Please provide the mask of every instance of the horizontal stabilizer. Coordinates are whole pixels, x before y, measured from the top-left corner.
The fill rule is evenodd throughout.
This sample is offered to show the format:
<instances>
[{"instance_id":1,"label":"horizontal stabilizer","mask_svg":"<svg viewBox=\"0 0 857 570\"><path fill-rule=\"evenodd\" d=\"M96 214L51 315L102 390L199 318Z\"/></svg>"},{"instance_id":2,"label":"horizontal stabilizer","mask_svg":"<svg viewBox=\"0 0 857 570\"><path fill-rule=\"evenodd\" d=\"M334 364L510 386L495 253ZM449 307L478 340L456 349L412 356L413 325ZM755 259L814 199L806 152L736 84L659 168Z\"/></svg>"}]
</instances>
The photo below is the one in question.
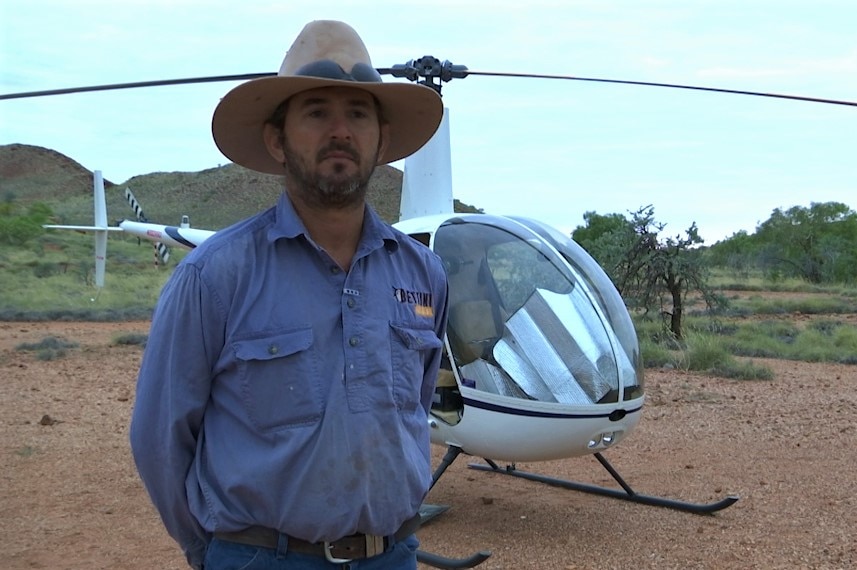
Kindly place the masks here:
<instances>
[{"instance_id":1,"label":"horizontal stabilizer","mask_svg":"<svg viewBox=\"0 0 857 570\"><path fill-rule=\"evenodd\" d=\"M46 229L57 229L79 231L83 232L104 231L115 231L120 232L124 231L121 227L108 226L104 227L94 226L61 225L43 225L42 227Z\"/></svg>"}]
</instances>

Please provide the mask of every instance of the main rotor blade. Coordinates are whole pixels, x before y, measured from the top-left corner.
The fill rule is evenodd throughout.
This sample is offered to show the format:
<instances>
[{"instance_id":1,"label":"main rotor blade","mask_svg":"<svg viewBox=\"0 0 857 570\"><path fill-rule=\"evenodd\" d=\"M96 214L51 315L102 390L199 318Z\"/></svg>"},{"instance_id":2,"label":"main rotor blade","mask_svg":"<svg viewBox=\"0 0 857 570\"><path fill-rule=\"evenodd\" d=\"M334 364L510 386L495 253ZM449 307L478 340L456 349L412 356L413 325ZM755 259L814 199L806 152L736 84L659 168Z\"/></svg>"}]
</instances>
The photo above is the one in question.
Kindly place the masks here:
<instances>
[{"instance_id":1,"label":"main rotor blade","mask_svg":"<svg viewBox=\"0 0 857 570\"><path fill-rule=\"evenodd\" d=\"M258 73L204 77L161 80L104 85L75 87L51 90L0 94L0 100L37 97L46 96L98 91L116 90L148 87L203 83L234 81L240 81L276 75L276 73Z\"/></svg>"},{"instance_id":2,"label":"main rotor blade","mask_svg":"<svg viewBox=\"0 0 857 570\"><path fill-rule=\"evenodd\" d=\"M478 71L467 70L466 75L519 78L551 79L657 87L711 92L804 101L818 103L857 107L857 102L843 100L773 93L668 83L638 81L561 75ZM26 98L87 92L188 84L247 80L276 75L273 71L266 73L258 73L175 79L65 88L52 90L0 94L0 100ZM391 68L377 68L380 74L391 74Z\"/></svg>"},{"instance_id":3,"label":"main rotor blade","mask_svg":"<svg viewBox=\"0 0 857 570\"><path fill-rule=\"evenodd\" d=\"M681 89L754 96L804 101L828 104L851 106L857 107L857 102L802 96L783 94L719 88L678 84L597 78L557 75L496 72L484 72L468 70L467 75L522 78L552 79L607 83Z\"/></svg>"}]
</instances>

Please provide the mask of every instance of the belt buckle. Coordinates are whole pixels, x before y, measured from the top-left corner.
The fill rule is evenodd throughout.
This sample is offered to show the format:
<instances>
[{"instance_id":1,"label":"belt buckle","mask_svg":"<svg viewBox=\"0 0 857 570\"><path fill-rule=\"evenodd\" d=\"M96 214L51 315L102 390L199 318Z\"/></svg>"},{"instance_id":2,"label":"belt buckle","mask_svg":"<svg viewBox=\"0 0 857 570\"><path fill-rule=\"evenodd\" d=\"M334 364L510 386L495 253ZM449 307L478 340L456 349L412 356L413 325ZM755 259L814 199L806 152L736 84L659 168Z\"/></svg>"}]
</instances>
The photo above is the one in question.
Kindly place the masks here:
<instances>
[{"instance_id":1,"label":"belt buckle","mask_svg":"<svg viewBox=\"0 0 857 570\"><path fill-rule=\"evenodd\" d=\"M365 558L369 558L381 554L385 551L384 537L382 536L365 534L363 536L365 543ZM354 559L335 558L332 553L333 544L327 541L323 541L323 547L325 559L332 564L346 564Z\"/></svg>"},{"instance_id":2,"label":"belt buckle","mask_svg":"<svg viewBox=\"0 0 857 570\"><path fill-rule=\"evenodd\" d=\"M336 558L332 556L331 551L333 547L328 541L324 541L323 544L324 556L327 561L333 564L344 564L348 563L352 561L352 559L346 559Z\"/></svg>"}]
</instances>

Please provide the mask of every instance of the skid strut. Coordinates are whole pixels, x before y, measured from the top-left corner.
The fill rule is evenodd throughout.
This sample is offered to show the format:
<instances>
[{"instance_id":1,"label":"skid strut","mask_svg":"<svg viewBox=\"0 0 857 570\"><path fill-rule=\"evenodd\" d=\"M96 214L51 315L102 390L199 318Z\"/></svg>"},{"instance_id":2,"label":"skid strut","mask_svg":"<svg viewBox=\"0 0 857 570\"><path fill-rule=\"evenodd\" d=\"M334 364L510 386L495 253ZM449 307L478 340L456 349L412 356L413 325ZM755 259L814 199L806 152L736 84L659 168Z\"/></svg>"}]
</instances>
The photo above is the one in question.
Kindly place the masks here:
<instances>
[{"instance_id":1,"label":"skid strut","mask_svg":"<svg viewBox=\"0 0 857 570\"><path fill-rule=\"evenodd\" d=\"M729 496L717 502L702 504L640 494L633 490L600 452L593 455L622 488L621 490L559 479L518 470L514 465L508 465L505 469L500 467L493 461L485 459L488 465L476 464L469 464L470 468L480 470L499 473L547 484L563 488L620 499L651 506L658 506L698 514L710 514L729 507L740 499L736 496Z\"/></svg>"}]
</instances>

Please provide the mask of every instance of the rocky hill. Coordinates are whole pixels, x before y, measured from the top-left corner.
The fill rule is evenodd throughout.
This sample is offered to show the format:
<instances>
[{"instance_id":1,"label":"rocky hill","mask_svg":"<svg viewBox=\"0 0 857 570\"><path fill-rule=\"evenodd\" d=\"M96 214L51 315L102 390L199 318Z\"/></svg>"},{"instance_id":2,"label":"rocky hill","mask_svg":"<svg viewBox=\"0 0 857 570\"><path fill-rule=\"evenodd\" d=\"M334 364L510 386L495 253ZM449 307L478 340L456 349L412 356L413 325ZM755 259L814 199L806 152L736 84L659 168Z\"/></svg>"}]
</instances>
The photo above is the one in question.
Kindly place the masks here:
<instances>
[{"instance_id":1,"label":"rocky hill","mask_svg":"<svg viewBox=\"0 0 857 570\"><path fill-rule=\"evenodd\" d=\"M56 151L40 147L21 144L0 145L0 199L6 201L19 200L25 203L34 201L55 202L70 196L85 194L92 195L92 173L72 159ZM113 184L105 181L105 186L109 188Z\"/></svg>"},{"instance_id":2,"label":"rocky hill","mask_svg":"<svg viewBox=\"0 0 857 570\"><path fill-rule=\"evenodd\" d=\"M118 185L105 179L110 220L131 217L133 213L124 198L124 188L129 187L141 204L148 219L157 223L174 224L179 222L181 215L189 215L193 226L219 229L270 206L282 190L282 178L258 173L233 164L197 172L161 172L138 175ZM50 205L61 223L88 224L92 222L92 172L70 158L56 151L31 145L0 145L0 199L25 204L41 201ZM370 182L368 200L385 220L397 221L403 172L390 166L378 167Z\"/></svg>"}]
</instances>

